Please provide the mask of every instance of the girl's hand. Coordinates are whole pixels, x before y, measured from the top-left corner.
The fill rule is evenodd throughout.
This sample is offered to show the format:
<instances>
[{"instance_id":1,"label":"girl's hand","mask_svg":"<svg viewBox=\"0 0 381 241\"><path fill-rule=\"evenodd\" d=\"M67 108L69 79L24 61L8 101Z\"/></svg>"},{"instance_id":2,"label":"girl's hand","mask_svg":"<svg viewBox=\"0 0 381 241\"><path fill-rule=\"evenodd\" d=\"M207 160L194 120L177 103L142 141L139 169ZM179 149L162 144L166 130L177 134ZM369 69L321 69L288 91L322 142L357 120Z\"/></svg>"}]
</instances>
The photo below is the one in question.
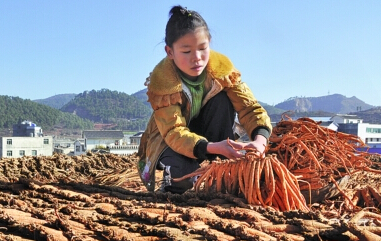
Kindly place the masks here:
<instances>
[{"instance_id":1,"label":"girl's hand","mask_svg":"<svg viewBox=\"0 0 381 241\"><path fill-rule=\"evenodd\" d=\"M234 159L239 158L244 156L246 154L245 153L241 151L246 149L248 150L253 149L258 150L259 154L264 154L265 148L266 148L267 140L264 136L260 135L257 135L254 141L248 142L237 142L233 140L226 140L218 142L210 143L208 143L207 150L208 154L217 154L222 155L229 159Z\"/></svg>"},{"instance_id":2,"label":"girl's hand","mask_svg":"<svg viewBox=\"0 0 381 241\"><path fill-rule=\"evenodd\" d=\"M244 153L240 150L244 150L245 143L233 141L234 140L222 140L224 141L216 142L212 142L208 143L207 148L207 152L210 154L217 154L222 155L229 159L233 159L241 157L245 156L244 155Z\"/></svg>"},{"instance_id":3,"label":"girl's hand","mask_svg":"<svg viewBox=\"0 0 381 241\"><path fill-rule=\"evenodd\" d=\"M250 149L254 149L258 150L258 151L261 155L264 154L266 147L267 143L267 139L263 136L261 135L257 135L255 138L255 140L244 144L248 144L243 148Z\"/></svg>"}]
</instances>

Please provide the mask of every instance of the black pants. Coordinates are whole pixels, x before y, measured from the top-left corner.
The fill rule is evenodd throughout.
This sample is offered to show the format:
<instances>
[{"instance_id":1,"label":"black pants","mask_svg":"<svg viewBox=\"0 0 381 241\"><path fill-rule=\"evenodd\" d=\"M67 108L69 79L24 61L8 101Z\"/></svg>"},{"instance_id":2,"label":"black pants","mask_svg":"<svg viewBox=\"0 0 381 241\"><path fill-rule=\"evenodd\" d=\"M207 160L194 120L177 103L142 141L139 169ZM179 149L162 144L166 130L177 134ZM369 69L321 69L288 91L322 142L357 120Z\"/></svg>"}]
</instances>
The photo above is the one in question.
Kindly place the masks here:
<instances>
[{"instance_id":1,"label":"black pants","mask_svg":"<svg viewBox=\"0 0 381 241\"><path fill-rule=\"evenodd\" d=\"M207 138L211 142L217 142L228 139L234 139L233 127L235 116L235 111L232 104L224 91L222 91L211 99L207 103L201 110L197 118L195 118L189 123L189 130ZM164 168L163 179L163 187L164 191L169 191L175 193L182 193L193 187L193 180L189 179L179 182L171 182L170 179L181 177L194 171L201 166L199 164L204 160L198 160L190 158L175 152L171 148L167 148L160 157L158 164L160 169ZM215 155L210 155L207 157L211 160L215 158Z\"/></svg>"}]
</instances>

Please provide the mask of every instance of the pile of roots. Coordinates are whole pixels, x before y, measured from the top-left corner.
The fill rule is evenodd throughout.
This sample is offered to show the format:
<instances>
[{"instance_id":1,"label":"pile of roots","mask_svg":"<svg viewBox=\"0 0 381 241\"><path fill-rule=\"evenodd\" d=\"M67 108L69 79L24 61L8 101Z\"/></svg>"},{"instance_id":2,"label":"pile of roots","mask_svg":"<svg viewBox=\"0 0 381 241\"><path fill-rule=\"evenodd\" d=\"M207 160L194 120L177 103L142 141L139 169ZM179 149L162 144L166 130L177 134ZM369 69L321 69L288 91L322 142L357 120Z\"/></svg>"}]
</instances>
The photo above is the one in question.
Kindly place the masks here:
<instances>
[{"instance_id":1,"label":"pile of roots","mask_svg":"<svg viewBox=\"0 0 381 241\"><path fill-rule=\"evenodd\" d=\"M89 152L85 155L77 156L71 156L60 154L55 154L51 156L27 156L19 158L4 158L0 159L0 181L5 182L14 182L20 179L30 179L40 183L51 182L81 182L87 184L95 183L109 185L120 186L125 185L128 179L128 187L141 187L140 179L137 176L136 164L137 158L136 153L126 156L121 156L114 154L96 154Z\"/></svg>"},{"instance_id":2,"label":"pile of roots","mask_svg":"<svg viewBox=\"0 0 381 241\"><path fill-rule=\"evenodd\" d=\"M297 120L284 119L277 124L272 133L269 139L270 145L268 153L277 154L278 158L292 173L305 182L300 184L301 190L308 189L318 189L325 186L333 180L338 180L346 175L350 175L360 170L376 171L369 167L375 164L371 159L372 154L359 150L367 147L365 143L357 136L335 131L321 126L316 122L309 118L301 118Z\"/></svg>"},{"instance_id":3,"label":"pile of roots","mask_svg":"<svg viewBox=\"0 0 381 241\"><path fill-rule=\"evenodd\" d=\"M357 193L370 193L374 190L379 193L381 174L367 171L365 167L360 171L350 173L350 179L345 192L346 196L359 199L351 205L348 200L342 196L307 205L298 203L302 197L295 190L301 182L278 158L277 154L269 154L265 157L259 157L253 152L247 152L245 159L223 161L219 160L202 170L209 171L209 176L202 177L196 186L197 190L190 190L181 195L161 192L147 192L140 180L136 167L137 157L133 155L127 156L120 156L112 154L88 154L81 156L68 156L59 154L47 157L0 158L0 240L13 241L45 240L64 241L76 241L175 240L314 240L379 240L381 235L381 216L377 200L370 196L373 204L365 202ZM282 203L276 195L288 198L289 206L298 210L280 211L273 207ZM372 165L375 170L380 159L372 158ZM217 179L209 177L214 175L225 176L217 184ZM157 171L158 183L161 178L161 171ZM233 177L242 174L241 182ZM266 189L265 183L270 183L272 187ZM285 185L288 194L282 189ZM260 202L267 203L263 208ZM247 200L250 196L252 205ZM212 192L218 188L219 192Z\"/></svg>"},{"instance_id":4,"label":"pile of roots","mask_svg":"<svg viewBox=\"0 0 381 241\"><path fill-rule=\"evenodd\" d=\"M353 209L361 198L365 207L377 207L381 206L380 190L379 186L373 187L368 185L350 196L344 192L345 184L340 187L338 180L356 175L360 172L381 173L378 167L380 163L374 160L374 155L360 150L366 146L358 136L337 132L324 127L310 118L301 118L297 120L282 119L274 128L269 140L269 145L265 155L259 155L253 150L247 150L246 157L228 160L216 160L188 175L173 181L177 181L194 176L200 176L195 184L195 191L200 192L222 192L244 197L249 204L258 205L265 207L269 206L281 211L299 210L308 211L314 191L324 189L330 185L345 198L348 205ZM301 194L303 190L307 191L309 202L306 202L305 195Z\"/></svg>"},{"instance_id":5,"label":"pile of roots","mask_svg":"<svg viewBox=\"0 0 381 241\"><path fill-rule=\"evenodd\" d=\"M373 182L369 182L359 188L358 183L353 185L357 185L358 187L355 191L347 189L348 185L340 187L337 181L349 176L349 180L354 180L358 182L360 178L356 178L366 173L367 176L381 173L380 168L380 155L360 150L366 150L367 146L359 137L354 135L338 132L321 126L320 122L316 122L309 118L301 118L297 120L284 119L278 123L269 139L270 145L268 153L276 154L278 158L287 168L293 174L298 178L300 190L307 190L311 191L323 189L332 184L346 200L348 207L353 209L358 204L360 199L363 207L380 207L381 203L380 186Z\"/></svg>"}]
</instances>

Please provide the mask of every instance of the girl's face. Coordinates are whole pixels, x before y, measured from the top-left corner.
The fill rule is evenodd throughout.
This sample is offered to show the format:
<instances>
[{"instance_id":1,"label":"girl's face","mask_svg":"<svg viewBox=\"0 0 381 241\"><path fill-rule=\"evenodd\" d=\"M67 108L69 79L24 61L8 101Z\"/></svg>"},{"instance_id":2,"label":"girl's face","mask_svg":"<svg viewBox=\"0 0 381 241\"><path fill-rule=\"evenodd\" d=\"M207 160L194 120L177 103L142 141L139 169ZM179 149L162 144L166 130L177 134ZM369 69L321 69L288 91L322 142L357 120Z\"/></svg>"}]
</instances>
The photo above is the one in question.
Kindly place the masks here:
<instances>
[{"instance_id":1,"label":"girl's face","mask_svg":"<svg viewBox=\"0 0 381 241\"><path fill-rule=\"evenodd\" d=\"M169 58L174 60L174 62L177 66L189 80L196 80L198 76L202 73L206 66L209 60L210 49L209 46L210 40L207 34L203 28L197 28L194 32L190 32L180 38L175 42L173 44L172 48L168 46L165 46L165 50Z\"/></svg>"}]
</instances>

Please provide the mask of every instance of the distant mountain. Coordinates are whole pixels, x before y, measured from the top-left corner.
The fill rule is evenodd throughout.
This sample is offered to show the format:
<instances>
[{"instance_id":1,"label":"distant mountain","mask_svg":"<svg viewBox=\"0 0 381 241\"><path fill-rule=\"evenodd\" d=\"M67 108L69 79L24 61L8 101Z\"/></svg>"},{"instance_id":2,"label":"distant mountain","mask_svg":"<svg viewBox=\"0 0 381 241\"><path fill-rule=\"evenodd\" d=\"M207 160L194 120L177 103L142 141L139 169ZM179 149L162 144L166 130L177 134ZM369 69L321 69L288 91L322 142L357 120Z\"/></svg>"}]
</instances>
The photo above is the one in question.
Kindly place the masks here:
<instances>
[{"instance_id":1,"label":"distant mountain","mask_svg":"<svg viewBox=\"0 0 381 241\"><path fill-rule=\"evenodd\" d=\"M336 114L347 114L349 113L357 115L363 119L367 123L381 123L381 107L375 107L364 102L355 97L348 98L339 94L334 94L320 97L292 97L285 101L273 106L263 102L258 101L267 111L272 121L276 122L282 119L282 114L286 114L291 117L298 118L307 116L314 117L324 117L333 116ZM144 89L133 94L132 95L136 97L148 106L150 106L147 100L147 94L146 96L147 89Z\"/></svg>"},{"instance_id":2,"label":"distant mountain","mask_svg":"<svg viewBox=\"0 0 381 241\"><path fill-rule=\"evenodd\" d=\"M364 111L375 107L374 106L367 104L355 97L346 98L344 95L336 94L318 97L292 97L285 101L277 104L275 106L259 101L259 102L267 111L271 115L278 115L288 111L303 113L308 112L322 113L345 114L353 112ZM75 98L76 94L60 94L62 95L57 95L44 99L34 100L35 102L44 104L54 108L59 109L70 101ZM130 95L141 101L147 107L151 108L146 95L147 90L146 88Z\"/></svg>"},{"instance_id":3,"label":"distant mountain","mask_svg":"<svg viewBox=\"0 0 381 241\"><path fill-rule=\"evenodd\" d=\"M149 102L147 102L148 100L147 93L147 89L143 89L137 92L132 94L132 96L134 96L138 99L144 104L151 108L151 106Z\"/></svg>"},{"instance_id":4,"label":"distant mountain","mask_svg":"<svg viewBox=\"0 0 381 241\"><path fill-rule=\"evenodd\" d=\"M74 98L77 94L58 94L60 95L55 95L51 97L49 97L45 99L41 99L33 100L35 102L49 106L56 109L59 109Z\"/></svg>"},{"instance_id":5,"label":"distant mountain","mask_svg":"<svg viewBox=\"0 0 381 241\"><path fill-rule=\"evenodd\" d=\"M329 95L320 97L293 97L279 104L275 105L275 107L289 111L300 112L312 112L321 111L342 114L374 108L374 106L367 104L355 97L348 98L342 95L338 94Z\"/></svg>"},{"instance_id":6,"label":"distant mountain","mask_svg":"<svg viewBox=\"0 0 381 241\"><path fill-rule=\"evenodd\" d=\"M28 99L22 99L18 97L0 96L0 128L12 130L14 124L17 124L21 122L26 120L31 121L41 127L45 130L50 130L56 128L75 129L92 128L93 124L91 121L83 119L77 116L62 112L56 109L46 105L37 103Z\"/></svg>"},{"instance_id":7,"label":"distant mountain","mask_svg":"<svg viewBox=\"0 0 381 241\"><path fill-rule=\"evenodd\" d=\"M142 103L139 99L135 97L122 92L107 90L109 89L104 89L97 91L93 90L84 92L75 96L75 98L70 101L61 108L60 110L64 112L68 112L76 115L82 118L85 118L97 123L110 124L110 123L117 124L114 129L140 130L144 129L152 112L151 108Z\"/></svg>"},{"instance_id":8,"label":"distant mountain","mask_svg":"<svg viewBox=\"0 0 381 241\"><path fill-rule=\"evenodd\" d=\"M259 102L267 112L269 115L280 114L284 113L286 110L281 109L267 104L259 101Z\"/></svg>"},{"instance_id":9,"label":"distant mountain","mask_svg":"<svg viewBox=\"0 0 381 241\"><path fill-rule=\"evenodd\" d=\"M150 105L147 101L146 88L130 95L120 92L103 89L99 91L86 91L78 95L72 94L66 94L53 96L45 99L35 101L56 108L61 105L60 111L72 113L86 119L99 123L118 123L117 128L127 129L130 128L145 128L144 124L152 112ZM332 116L336 114L346 114L350 113L355 114L364 119L364 122L371 123L381 123L381 114L377 115L381 110L360 100L355 97L348 98L339 94L317 97L292 97L285 101L274 106L259 102L266 110L270 116L272 121L277 122L282 118L282 114L286 113L291 117L295 118L308 116L313 117ZM138 119L139 124L135 123Z\"/></svg>"},{"instance_id":10,"label":"distant mountain","mask_svg":"<svg viewBox=\"0 0 381 241\"><path fill-rule=\"evenodd\" d=\"M348 114L356 115L363 120L364 123L377 124L381 124L381 107L377 107L369 109L362 111L355 112L351 112Z\"/></svg>"}]
</instances>

